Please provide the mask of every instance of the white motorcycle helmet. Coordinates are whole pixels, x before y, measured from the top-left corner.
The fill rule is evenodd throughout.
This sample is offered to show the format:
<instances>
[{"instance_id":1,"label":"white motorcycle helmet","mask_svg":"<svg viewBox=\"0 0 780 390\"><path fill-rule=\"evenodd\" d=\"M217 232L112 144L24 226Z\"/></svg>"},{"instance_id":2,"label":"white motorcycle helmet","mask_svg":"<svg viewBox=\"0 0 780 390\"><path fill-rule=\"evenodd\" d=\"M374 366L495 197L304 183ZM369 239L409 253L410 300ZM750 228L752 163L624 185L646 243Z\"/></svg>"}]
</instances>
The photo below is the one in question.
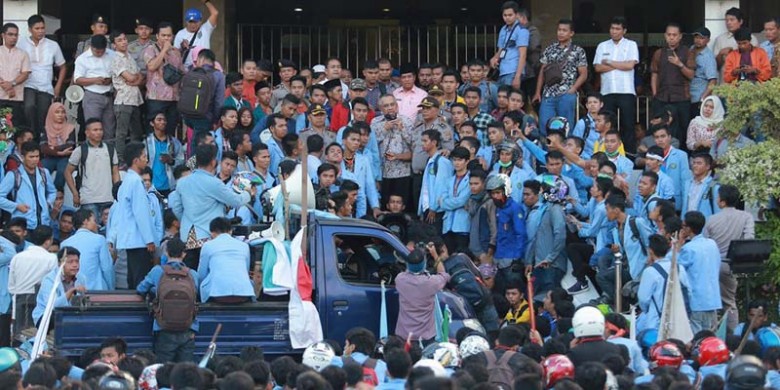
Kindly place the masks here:
<instances>
[{"instance_id":1,"label":"white motorcycle helmet","mask_svg":"<svg viewBox=\"0 0 780 390\"><path fill-rule=\"evenodd\" d=\"M432 370L435 377L445 378L448 377L447 372L443 366L438 361L431 359L422 359L413 365L413 368L422 367L426 367Z\"/></svg>"},{"instance_id":2,"label":"white motorcycle helmet","mask_svg":"<svg viewBox=\"0 0 780 390\"><path fill-rule=\"evenodd\" d=\"M456 368L460 366L461 359L458 346L449 342L438 342L430 345L423 350L422 355L422 359L431 359L436 361L446 368Z\"/></svg>"},{"instance_id":3,"label":"white motorcycle helmet","mask_svg":"<svg viewBox=\"0 0 780 390\"><path fill-rule=\"evenodd\" d=\"M328 344L324 342L318 342L306 348L303 354L302 361L303 364L319 372L320 371L327 366L331 364L332 359L335 357L335 353L332 347Z\"/></svg>"},{"instance_id":4,"label":"white motorcycle helmet","mask_svg":"<svg viewBox=\"0 0 780 390\"><path fill-rule=\"evenodd\" d=\"M605 320L604 316L600 310L592 306L585 306L576 311L572 319L572 325L575 337L596 337L604 335L605 324Z\"/></svg>"},{"instance_id":5,"label":"white motorcycle helmet","mask_svg":"<svg viewBox=\"0 0 780 390\"><path fill-rule=\"evenodd\" d=\"M472 335L463 339L460 344L459 349L460 355L462 359L466 359L467 357L472 356L490 349L489 343L483 336L477 335Z\"/></svg>"}]
</instances>

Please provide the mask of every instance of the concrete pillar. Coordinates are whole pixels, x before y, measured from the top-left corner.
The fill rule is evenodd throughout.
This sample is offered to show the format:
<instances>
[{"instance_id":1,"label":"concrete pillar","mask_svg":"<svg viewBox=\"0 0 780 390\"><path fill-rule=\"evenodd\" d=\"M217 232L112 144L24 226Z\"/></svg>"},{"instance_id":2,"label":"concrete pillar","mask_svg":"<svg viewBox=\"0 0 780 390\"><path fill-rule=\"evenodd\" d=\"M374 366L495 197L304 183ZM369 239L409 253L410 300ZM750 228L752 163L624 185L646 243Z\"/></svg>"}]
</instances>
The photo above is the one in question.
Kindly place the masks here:
<instances>
[{"instance_id":1,"label":"concrete pillar","mask_svg":"<svg viewBox=\"0 0 780 390\"><path fill-rule=\"evenodd\" d=\"M231 54L237 45L238 34L236 29L235 18L235 0L211 0L212 4L218 9L219 13L217 25L211 37L211 50L214 51L218 60L226 70L234 70L238 67L235 63L235 56ZM183 11L192 8L198 8L204 14L204 19L208 17L208 10L201 0L183 0ZM180 22L184 23L182 13Z\"/></svg>"},{"instance_id":2,"label":"concrete pillar","mask_svg":"<svg viewBox=\"0 0 780 390\"><path fill-rule=\"evenodd\" d=\"M3 23L14 23L18 25L23 32L27 31L26 25L27 20L30 16L38 13L39 9L39 0L20 0L18 1L3 1Z\"/></svg>"},{"instance_id":3,"label":"concrete pillar","mask_svg":"<svg viewBox=\"0 0 780 390\"><path fill-rule=\"evenodd\" d=\"M725 14L728 9L732 7L739 7L739 0L705 0L704 3L705 26L711 31L711 46L714 42L715 38L726 31L725 20Z\"/></svg>"},{"instance_id":4,"label":"concrete pillar","mask_svg":"<svg viewBox=\"0 0 780 390\"><path fill-rule=\"evenodd\" d=\"M541 34L543 48L556 40L557 30L557 21L562 18L572 18L573 13L572 0L530 0L530 7L532 23L538 28Z\"/></svg>"}]
</instances>

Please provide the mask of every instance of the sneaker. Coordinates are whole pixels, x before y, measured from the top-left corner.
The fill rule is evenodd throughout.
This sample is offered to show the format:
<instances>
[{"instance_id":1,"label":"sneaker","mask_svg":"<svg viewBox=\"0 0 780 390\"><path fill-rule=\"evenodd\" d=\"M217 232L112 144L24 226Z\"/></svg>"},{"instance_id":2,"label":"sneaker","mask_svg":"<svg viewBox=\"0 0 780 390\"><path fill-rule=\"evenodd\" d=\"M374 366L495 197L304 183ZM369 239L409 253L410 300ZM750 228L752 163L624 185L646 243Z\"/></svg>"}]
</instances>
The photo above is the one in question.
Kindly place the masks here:
<instances>
[{"instance_id":1,"label":"sneaker","mask_svg":"<svg viewBox=\"0 0 780 390\"><path fill-rule=\"evenodd\" d=\"M589 288L589 285L587 281L579 281L568 289L567 288L567 292L572 295L578 294L583 292Z\"/></svg>"}]
</instances>

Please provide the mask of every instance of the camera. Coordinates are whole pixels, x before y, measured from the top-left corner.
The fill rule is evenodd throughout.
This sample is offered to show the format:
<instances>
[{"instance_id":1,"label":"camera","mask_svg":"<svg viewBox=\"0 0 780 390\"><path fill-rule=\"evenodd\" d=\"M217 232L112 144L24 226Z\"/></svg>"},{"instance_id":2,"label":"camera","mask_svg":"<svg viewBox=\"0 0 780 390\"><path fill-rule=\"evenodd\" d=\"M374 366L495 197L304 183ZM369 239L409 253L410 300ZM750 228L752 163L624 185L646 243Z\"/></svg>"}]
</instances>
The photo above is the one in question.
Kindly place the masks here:
<instances>
[{"instance_id":1,"label":"camera","mask_svg":"<svg viewBox=\"0 0 780 390\"><path fill-rule=\"evenodd\" d=\"M387 114L385 115L384 116L385 120L389 121L393 121L393 120L397 119L397 115L393 114Z\"/></svg>"}]
</instances>

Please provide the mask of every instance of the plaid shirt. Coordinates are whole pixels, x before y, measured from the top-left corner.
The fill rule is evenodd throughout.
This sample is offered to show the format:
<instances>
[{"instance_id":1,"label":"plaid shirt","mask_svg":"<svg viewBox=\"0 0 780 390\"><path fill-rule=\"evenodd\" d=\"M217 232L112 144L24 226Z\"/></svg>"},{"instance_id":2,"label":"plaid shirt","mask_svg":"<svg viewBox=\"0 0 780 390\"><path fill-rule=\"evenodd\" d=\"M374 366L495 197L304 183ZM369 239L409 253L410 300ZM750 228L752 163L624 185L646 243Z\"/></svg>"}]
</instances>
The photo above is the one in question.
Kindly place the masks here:
<instances>
[{"instance_id":1,"label":"plaid shirt","mask_svg":"<svg viewBox=\"0 0 780 390\"><path fill-rule=\"evenodd\" d=\"M478 130L486 131L489 124L495 120L491 115L485 112L481 111L470 119L476 124Z\"/></svg>"}]
</instances>

